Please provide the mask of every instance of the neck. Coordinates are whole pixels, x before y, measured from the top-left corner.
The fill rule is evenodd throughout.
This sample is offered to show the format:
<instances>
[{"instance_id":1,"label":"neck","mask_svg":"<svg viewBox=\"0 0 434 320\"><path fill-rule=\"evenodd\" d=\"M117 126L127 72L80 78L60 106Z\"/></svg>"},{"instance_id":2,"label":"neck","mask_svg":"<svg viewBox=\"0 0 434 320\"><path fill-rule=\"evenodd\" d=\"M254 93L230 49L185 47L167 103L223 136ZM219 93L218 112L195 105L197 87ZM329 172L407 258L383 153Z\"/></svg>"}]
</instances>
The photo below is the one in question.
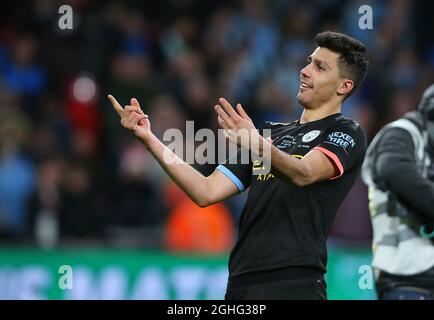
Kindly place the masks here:
<instances>
[{"instance_id":1,"label":"neck","mask_svg":"<svg viewBox=\"0 0 434 320\"><path fill-rule=\"evenodd\" d=\"M317 109L310 109L304 108L299 123L301 124L305 123L322 119L328 116L333 114L340 113L342 105L340 104L336 104L338 105L328 106L324 106Z\"/></svg>"}]
</instances>

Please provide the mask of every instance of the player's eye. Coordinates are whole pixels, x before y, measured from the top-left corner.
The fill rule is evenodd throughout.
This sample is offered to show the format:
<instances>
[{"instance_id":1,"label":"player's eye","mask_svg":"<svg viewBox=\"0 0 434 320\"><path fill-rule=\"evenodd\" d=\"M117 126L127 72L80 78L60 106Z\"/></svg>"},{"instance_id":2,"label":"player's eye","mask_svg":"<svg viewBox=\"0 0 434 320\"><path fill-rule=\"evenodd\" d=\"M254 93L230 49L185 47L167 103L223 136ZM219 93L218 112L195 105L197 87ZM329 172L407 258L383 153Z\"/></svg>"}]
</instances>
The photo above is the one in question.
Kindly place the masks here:
<instances>
[{"instance_id":1,"label":"player's eye","mask_svg":"<svg viewBox=\"0 0 434 320\"><path fill-rule=\"evenodd\" d=\"M321 64L317 64L317 68L324 71L325 69Z\"/></svg>"}]
</instances>

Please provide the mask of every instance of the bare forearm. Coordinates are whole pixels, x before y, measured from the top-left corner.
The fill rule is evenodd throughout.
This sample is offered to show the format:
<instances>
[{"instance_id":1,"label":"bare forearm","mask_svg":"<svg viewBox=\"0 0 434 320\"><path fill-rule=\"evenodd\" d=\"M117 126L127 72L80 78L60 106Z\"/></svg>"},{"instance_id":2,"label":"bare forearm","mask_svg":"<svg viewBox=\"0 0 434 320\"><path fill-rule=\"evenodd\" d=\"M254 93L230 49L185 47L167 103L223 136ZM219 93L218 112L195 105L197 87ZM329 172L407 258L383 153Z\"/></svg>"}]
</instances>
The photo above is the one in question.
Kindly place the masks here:
<instances>
[{"instance_id":1,"label":"bare forearm","mask_svg":"<svg viewBox=\"0 0 434 320\"><path fill-rule=\"evenodd\" d=\"M260 137L257 143L253 143L252 149L254 153L258 154L265 159L271 164L271 170L282 179L291 181L293 183L299 186L303 186L311 183L312 178L311 169L308 163L304 162L299 159L279 150L278 148L274 146L264 138ZM255 152L254 149L259 150L259 152Z\"/></svg>"},{"instance_id":2,"label":"bare forearm","mask_svg":"<svg viewBox=\"0 0 434 320\"><path fill-rule=\"evenodd\" d=\"M124 107L111 95L107 96L121 120L121 125L132 132L147 148L165 171L174 181L194 202L200 206L205 206L222 200L236 193L238 188L224 175L216 171L208 177L205 177L177 156L158 139L151 131L151 125L148 116L141 110L139 102L134 98L130 99L130 104Z\"/></svg>"},{"instance_id":3,"label":"bare forearm","mask_svg":"<svg viewBox=\"0 0 434 320\"><path fill-rule=\"evenodd\" d=\"M225 131L225 135L231 142L235 143L243 148L248 149L254 154L262 158L264 165L270 165L273 172L283 179L290 181L298 186L304 186L315 182L333 178L335 171L335 167L326 155L319 151L313 150L309 151L302 159L298 159L281 151L275 147L257 131L251 119L244 110L240 104L237 104L236 112L225 98L219 98L220 105L216 105L214 109L218 115L218 120L219 124Z\"/></svg>"},{"instance_id":4,"label":"bare forearm","mask_svg":"<svg viewBox=\"0 0 434 320\"><path fill-rule=\"evenodd\" d=\"M281 151L272 145L271 150L271 166L272 170L282 177L289 180L295 184L299 186L303 186L311 183L311 179L310 166L306 163L301 160Z\"/></svg>"},{"instance_id":5,"label":"bare forearm","mask_svg":"<svg viewBox=\"0 0 434 320\"><path fill-rule=\"evenodd\" d=\"M200 206L206 206L209 202L208 196L210 193L208 179L184 161L168 148L156 137L153 135L145 145L164 170L174 181L194 202Z\"/></svg>"}]
</instances>

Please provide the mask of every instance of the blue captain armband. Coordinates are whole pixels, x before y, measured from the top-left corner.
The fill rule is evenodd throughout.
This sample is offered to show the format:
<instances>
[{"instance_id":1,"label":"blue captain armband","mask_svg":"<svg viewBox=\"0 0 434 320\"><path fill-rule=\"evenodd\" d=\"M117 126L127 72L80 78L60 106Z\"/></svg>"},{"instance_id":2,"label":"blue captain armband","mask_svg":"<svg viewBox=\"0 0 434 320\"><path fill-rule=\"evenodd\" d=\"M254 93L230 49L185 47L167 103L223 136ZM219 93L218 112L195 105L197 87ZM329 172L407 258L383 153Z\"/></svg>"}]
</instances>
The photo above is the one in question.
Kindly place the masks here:
<instances>
[{"instance_id":1,"label":"blue captain armband","mask_svg":"<svg viewBox=\"0 0 434 320\"><path fill-rule=\"evenodd\" d=\"M241 180L228 169L223 165L219 165L216 169L222 173L228 178L236 185L239 190L239 192L241 192L245 190L245 187Z\"/></svg>"}]
</instances>

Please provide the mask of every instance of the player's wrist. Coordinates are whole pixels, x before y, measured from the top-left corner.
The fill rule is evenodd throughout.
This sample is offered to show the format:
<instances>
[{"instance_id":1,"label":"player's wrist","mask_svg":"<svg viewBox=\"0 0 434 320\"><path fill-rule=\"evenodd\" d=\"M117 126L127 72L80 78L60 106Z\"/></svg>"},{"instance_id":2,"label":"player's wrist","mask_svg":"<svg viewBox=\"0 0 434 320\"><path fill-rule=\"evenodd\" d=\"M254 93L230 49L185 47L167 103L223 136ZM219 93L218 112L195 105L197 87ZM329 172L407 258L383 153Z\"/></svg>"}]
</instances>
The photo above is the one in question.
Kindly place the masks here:
<instances>
[{"instance_id":1,"label":"player's wrist","mask_svg":"<svg viewBox=\"0 0 434 320\"><path fill-rule=\"evenodd\" d=\"M254 155L258 156L263 157L265 153L267 156L270 152L270 144L271 142L262 136L258 133L253 135L252 134L250 141L250 149Z\"/></svg>"},{"instance_id":2,"label":"player's wrist","mask_svg":"<svg viewBox=\"0 0 434 320\"><path fill-rule=\"evenodd\" d=\"M144 135L137 136L137 137L147 149L150 149L153 143L154 144L158 138L151 132Z\"/></svg>"}]
</instances>

